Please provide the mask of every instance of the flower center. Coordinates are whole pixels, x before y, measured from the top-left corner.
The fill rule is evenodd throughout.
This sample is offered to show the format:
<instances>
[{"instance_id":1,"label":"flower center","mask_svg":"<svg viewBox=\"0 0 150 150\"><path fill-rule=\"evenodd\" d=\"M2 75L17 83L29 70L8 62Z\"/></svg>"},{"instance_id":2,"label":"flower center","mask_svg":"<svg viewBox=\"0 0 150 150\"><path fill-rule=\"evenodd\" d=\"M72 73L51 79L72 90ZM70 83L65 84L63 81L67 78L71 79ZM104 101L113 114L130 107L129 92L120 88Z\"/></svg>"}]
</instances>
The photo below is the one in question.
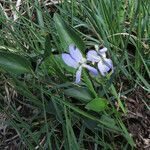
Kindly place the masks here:
<instances>
[{"instance_id":1,"label":"flower center","mask_svg":"<svg viewBox=\"0 0 150 150\"><path fill-rule=\"evenodd\" d=\"M80 66L81 65L86 63L86 59L84 58L83 58L78 62Z\"/></svg>"}]
</instances>

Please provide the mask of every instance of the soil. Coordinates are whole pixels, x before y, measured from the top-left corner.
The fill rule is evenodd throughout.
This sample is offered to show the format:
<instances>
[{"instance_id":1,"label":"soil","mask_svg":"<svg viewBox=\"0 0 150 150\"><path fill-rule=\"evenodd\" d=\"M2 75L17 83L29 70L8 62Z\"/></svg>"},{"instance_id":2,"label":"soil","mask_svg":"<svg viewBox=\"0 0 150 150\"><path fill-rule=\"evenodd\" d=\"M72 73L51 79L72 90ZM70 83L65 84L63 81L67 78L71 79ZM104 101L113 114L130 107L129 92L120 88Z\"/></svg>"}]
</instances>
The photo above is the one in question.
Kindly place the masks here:
<instances>
[{"instance_id":1,"label":"soil","mask_svg":"<svg viewBox=\"0 0 150 150\"><path fill-rule=\"evenodd\" d=\"M129 133L131 133L136 144L136 149L141 150L145 149L146 150L150 150L150 112L148 106L146 106L144 102L146 102L143 100L148 100L150 97L150 95L148 94L144 94L144 91L140 90L142 89L137 89L134 93L130 95L130 98L126 98L125 103L126 106L128 110L128 114L125 116L124 117L124 121L128 129ZM147 105L149 105L150 103L148 102L147 101Z\"/></svg>"}]
</instances>

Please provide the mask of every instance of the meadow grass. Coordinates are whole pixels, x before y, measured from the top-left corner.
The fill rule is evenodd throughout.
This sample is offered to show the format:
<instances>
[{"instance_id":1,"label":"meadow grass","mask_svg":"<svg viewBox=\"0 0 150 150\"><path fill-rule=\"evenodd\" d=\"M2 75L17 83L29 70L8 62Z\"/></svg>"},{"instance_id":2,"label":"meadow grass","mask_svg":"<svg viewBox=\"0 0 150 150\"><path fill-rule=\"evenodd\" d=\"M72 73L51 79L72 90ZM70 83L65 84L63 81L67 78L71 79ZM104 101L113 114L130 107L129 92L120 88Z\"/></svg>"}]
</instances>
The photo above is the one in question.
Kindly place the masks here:
<instances>
[{"instance_id":1,"label":"meadow grass","mask_svg":"<svg viewBox=\"0 0 150 150\"><path fill-rule=\"evenodd\" d=\"M150 78L150 51L149 47L150 37L150 0L73 0L69 1L67 0L51 3L47 1L40 3L36 0L34 2L27 0L20 3L19 10L16 6L16 2L7 1L1 3L0 8L0 86L0 112L3 117L0 116L0 126L1 136L0 149L13 146L17 149L63 149L67 150L90 149L94 150L103 149L133 149L137 148L137 144L133 136L129 131L125 118L128 118L128 107L126 102L130 96L135 94L138 89L142 92L138 94L143 96L141 100L145 106L145 111L149 110L149 101L142 95L147 95L150 91L149 76ZM75 77L75 70L65 64L61 58L62 52L68 52L68 48L70 44L75 44L82 52L84 57L88 49L95 49L95 47L107 47L109 56L112 60L115 68L113 73L105 77L100 76L94 77L83 69L82 82L76 85L73 81ZM90 102L95 99L97 103L91 104ZM11 9L8 12L7 8ZM105 101L106 105L102 102Z\"/></svg>"}]
</instances>

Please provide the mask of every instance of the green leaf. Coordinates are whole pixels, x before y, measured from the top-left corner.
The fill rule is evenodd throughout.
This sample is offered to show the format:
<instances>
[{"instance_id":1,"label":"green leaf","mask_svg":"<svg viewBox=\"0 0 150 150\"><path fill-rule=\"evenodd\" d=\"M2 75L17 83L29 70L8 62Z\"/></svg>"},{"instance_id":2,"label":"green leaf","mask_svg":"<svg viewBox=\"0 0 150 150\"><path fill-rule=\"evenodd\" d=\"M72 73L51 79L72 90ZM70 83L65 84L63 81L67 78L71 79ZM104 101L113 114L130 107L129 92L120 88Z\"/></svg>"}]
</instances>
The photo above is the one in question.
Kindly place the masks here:
<instances>
[{"instance_id":1,"label":"green leaf","mask_svg":"<svg viewBox=\"0 0 150 150\"><path fill-rule=\"evenodd\" d=\"M74 44L81 50L85 50L85 45L83 41L79 35L78 35L76 30L70 26L57 14L54 15L54 20L57 31L58 34L63 48L65 50L67 50L70 44Z\"/></svg>"},{"instance_id":2,"label":"green leaf","mask_svg":"<svg viewBox=\"0 0 150 150\"><path fill-rule=\"evenodd\" d=\"M31 66L28 60L24 58L24 57L13 53L5 52L0 51L0 67L6 71L14 74L20 74L24 73L31 72Z\"/></svg>"},{"instance_id":3,"label":"green leaf","mask_svg":"<svg viewBox=\"0 0 150 150\"><path fill-rule=\"evenodd\" d=\"M107 106L107 100L103 98L96 98L94 99L88 103L85 107L86 109L95 111L96 112L100 112L105 110Z\"/></svg>"},{"instance_id":4,"label":"green leaf","mask_svg":"<svg viewBox=\"0 0 150 150\"><path fill-rule=\"evenodd\" d=\"M76 87L74 88L70 88L64 91L66 95L70 96L71 97L75 98L81 101L88 102L92 100L93 99L91 95L89 90L86 88L80 87Z\"/></svg>"},{"instance_id":5,"label":"green leaf","mask_svg":"<svg viewBox=\"0 0 150 150\"><path fill-rule=\"evenodd\" d=\"M45 49L43 57L44 59L49 58L52 51L51 43L50 40L51 42L50 34L47 34L45 37Z\"/></svg>"},{"instance_id":6,"label":"green leaf","mask_svg":"<svg viewBox=\"0 0 150 150\"><path fill-rule=\"evenodd\" d=\"M92 92L93 96L97 97L97 93L95 91L92 83L88 75L87 74L87 73L84 69L83 71L83 77L86 84L89 90Z\"/></svg>"},{"instance_id":7,"label":"green leaf","mask_svg":"<svg viewBox=\"0 0 150 150\"><path fill-rule=\"evenodd\" d=\"M108 115L102 115L100 119L106 126L106 127L110 128L114 130L119 130L119 128L118 128L116 123L115 120Z\"/></svg>"}]
</instances>

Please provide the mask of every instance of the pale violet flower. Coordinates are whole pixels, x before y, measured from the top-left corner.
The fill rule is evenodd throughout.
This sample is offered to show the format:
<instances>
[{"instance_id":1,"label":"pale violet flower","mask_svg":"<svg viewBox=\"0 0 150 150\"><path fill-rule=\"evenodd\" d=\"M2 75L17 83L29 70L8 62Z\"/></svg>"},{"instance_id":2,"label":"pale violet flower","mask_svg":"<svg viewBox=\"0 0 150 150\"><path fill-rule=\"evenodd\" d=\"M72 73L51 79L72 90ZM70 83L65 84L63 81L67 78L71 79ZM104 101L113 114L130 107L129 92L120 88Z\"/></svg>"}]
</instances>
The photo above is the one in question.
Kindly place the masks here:
<instances>
[{"instance_id":1,"label":"pale violet flower","mask_svg":"<svg viewBox=\"0 0 150 150\"><path fill-rule=\"evenodd\" d=\"M113 64L111 59L106 58L106 54L107 48L105 47L103 48L98 51L92 50L88 51L87 56L87 60L93 62L91 63L96 63L94 62L98 63L98 68L102 76L105 76L107 72L111 70L113 71Z\"/></svg>"},{"instance_id":2,"label":"pale violet flower","mask_svg":"<svg viewBox=\"0 0 150 150\"><path fill-rule=\"evenodd\" d=\"M80 51L75 45L71 44L69 47L69 54L67 53L63 53L62 56L63 61L69 66L74 68L77 69L76 74L76 78L75 83L79 83L81 80L81 75L82 69L83 67L88 69L93 75L98 75L98 73L97 69L86 64L86 60L82 55Z\"/></svg>"}]
</instances>

